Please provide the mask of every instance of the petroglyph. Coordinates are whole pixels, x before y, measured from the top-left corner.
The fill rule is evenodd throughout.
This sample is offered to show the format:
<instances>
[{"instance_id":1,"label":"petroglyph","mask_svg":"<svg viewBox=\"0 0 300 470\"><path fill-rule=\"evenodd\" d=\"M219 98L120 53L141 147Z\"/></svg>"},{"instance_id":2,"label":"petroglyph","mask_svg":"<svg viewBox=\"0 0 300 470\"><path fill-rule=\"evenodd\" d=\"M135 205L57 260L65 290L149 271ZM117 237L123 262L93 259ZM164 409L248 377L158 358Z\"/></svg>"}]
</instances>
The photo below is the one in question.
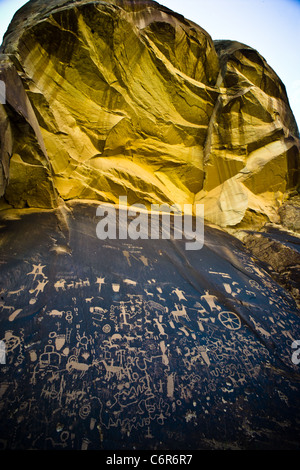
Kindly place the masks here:
<instances>
[{"instance_id":1,"label":"petroglyph","mask_svg":"<svg viewBox=\"0 0 300 470\"><path fill-rule=\"evenodd\" d=\"M223 406L229 402L228 396L236 396L249 380L256 381L261 374L255 359L259 353L263 362L269 353L259 339L283 338L287 345L293 340L293 326L285 312L284 301L275 303L272 312L261 313L259 302L267 288L264 284L252 281L244 285L222 272L210 272L214 279L218 278L222 294L218 296L205 289L194 291L187 285L178 288L171 282L160 283L149 274L149 278L119 277L90 273L89 277L63 274L54 279L46 276L47 264L40 260L26 276L29 282L9 290L11 302L7 306L3 300L0 307L15 328L5 331L2 338L6 353L6 363L21 368L26 362L26 373L35 398L50 403L60 417L60 440L50 439L54 448L72 447L76 435L63 426L63 419L87 421L90 433L97 432L97 443L104 439L107 432L119 432L123 435L141 431L147 440L153 439L155 426L163 427L179 413L186 415L186 422L194 425L200 414L204 416L208 413L212 393L223 392L220 402ZM24 297L24 306L20 300L24 294L35 295L36 301L46 295L45 304L33 317L39 326L49 333L43 338L32 339L26 344L22 320L27 314L28 297ZM235 311L227 309L221 300L224 293L227 299L247 299L254 313L247 318L259 336L253 338L251 330ZM139 252L132 252L128 258L131 263L139 263L146 269L151 269ZM11 385L2 388L2 403L8 403ZM81 442L83 448L95 447L92 438ZM15 393L19 393L19 384L12 381ZM285 394L280 394L280 402L286 402ZM190 407L195 407L198 411L195 416ZM64 295L64 303L60 302L60 295ZM272 328L265 328L266 321ZM265 273L257 272L258 278ZM24 410L33 403L24 405ZM259 313L259 317L255 315L255 308Z\"/></svg>"}]
</instances>

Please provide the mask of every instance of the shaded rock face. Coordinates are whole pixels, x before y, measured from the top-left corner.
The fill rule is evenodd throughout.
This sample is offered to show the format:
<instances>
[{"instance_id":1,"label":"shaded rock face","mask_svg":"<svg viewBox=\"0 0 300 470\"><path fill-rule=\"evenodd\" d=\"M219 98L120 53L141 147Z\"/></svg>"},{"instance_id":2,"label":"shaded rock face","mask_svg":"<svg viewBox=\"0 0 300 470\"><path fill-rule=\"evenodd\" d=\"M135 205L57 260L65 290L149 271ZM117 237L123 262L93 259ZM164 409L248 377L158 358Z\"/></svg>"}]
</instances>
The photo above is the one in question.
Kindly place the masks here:
<instances>
[{"instance_id":1,"label":"shaded rock face","mask_svg":"<svg viewBox=\"0 0 300 470\"><path fill-rule=\"evenodd\" d=\"M298 360L299 352L292 347L293 341L300 338L300 320L294 300L244 248L241 242L220 230L206 227L204 248L197 252L185 251L184 240L99 240L96 236L96 205L71 202L63 224L61 211L2 211L1 224L5 229L0 252L1 306L0 338L6 346L6 364L0 365L1 388L0 415L0 443L2 449L168 449L298 449L300 380Z\"/></svg>"},{"instance_id":2,"label":"shaded rock face","mask_svg":"<svg viewBox=\"0 0 300 470\"><path fill-rule=\"evenodd\" d=\"M129 202L204 203L207 220L221 226L237 226L254 214L258 224L280 221L277 211L288 191L298 186L299 142L298 130L288 103L284 85L259 53L247 46L231 41L212 41L209 35L195 24L152 1L54 2L32 1L25 5L16 15L4 39L0 67L0 78L7 83L7 105L1 107L2 194L12 207L55 207L58 200L89 199L117 202L119 195L127 194Z\"/></svg>"},{"instance_id":3,"label":"shaded rock face","mask_svg":"<svg viewBox=\"0 0 300 470\"><path fill-rule=\"evenodd\" d=\"M299 135L282 83L262 57L250 47L231 41L214 41L197 25L152 1L57 2L30 1L16 14L5 37L0 56L0 80L6 84L6 103L0 106L1 171L0 314L0 449L299 449L300 335L299 299L299 219L298 183ZM205 204L204 247L196 251L187 251L184 239L138 239L97 239L98 202L112 203L117 208L118 196L127 196L129 203ZM119 207L116 214L121 226L125 209Z\"/></svg>"},{"instance_id":4,"label":"shaded rock face","mask_svg":"<svg viewBox=\"0 0 300 470\"><path fill-rule=\"evenodd\" d=\"M300 285L299 269L300 263L300 239L281 229L277 229L271 226L267 226L264 230L259 233L249 231L243 240L244 244L252 253L256 257L270 266L270 275L275 279L289 291L296 301L298 308L300 307L300 293L299 289Z\"/></svg>"}]
</instances>

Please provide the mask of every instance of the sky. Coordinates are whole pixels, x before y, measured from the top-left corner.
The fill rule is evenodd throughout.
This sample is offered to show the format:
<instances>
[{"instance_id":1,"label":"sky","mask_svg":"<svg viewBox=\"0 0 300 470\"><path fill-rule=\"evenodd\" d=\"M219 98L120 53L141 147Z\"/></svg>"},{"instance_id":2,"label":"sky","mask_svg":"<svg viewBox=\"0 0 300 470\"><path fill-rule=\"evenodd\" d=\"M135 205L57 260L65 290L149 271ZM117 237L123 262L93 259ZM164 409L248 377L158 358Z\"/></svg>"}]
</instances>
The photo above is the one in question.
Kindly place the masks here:
<instances>
[{"instance_id":1,"label":"sky","mask_svg":"<svg viewBox=\"0 0 300 470\"><path fill-rule=\"evenodd\" d=\"M300 129L300 56L299 52L300 40L300 0L159 0L159 3L183 15L188 19L194 21L209 33L213 40L220 39L236 40L254 48L263 56L281 79L286 87L290 105ZM15 12L27 2L23 0L0 0L0 42Z\"/></svg>"}]
</instances>

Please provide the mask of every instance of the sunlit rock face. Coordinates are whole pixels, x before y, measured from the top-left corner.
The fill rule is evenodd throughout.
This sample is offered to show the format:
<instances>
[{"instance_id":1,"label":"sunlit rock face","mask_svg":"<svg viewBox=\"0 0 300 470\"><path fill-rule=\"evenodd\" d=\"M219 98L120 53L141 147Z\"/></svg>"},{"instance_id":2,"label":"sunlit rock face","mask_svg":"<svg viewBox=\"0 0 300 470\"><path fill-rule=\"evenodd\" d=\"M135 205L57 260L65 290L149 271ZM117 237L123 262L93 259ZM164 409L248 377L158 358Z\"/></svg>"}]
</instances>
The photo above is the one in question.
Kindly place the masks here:
<instances>
[{"instance_id":1,"label":"sunlit rock face","mask_svg":"<svg viewBox=\"0 0 300 470\"><path fill-rule=\"evenodd\" d=\"M15 16L7 32L0 54L0 80L6 84L5 104L0 105L1 172L0 251L0 449L116 450L299 449L300 346L299 239L299 199L297 195L299 146L298 131L281 81L256 51L235 41L212 41L208 34L194 23L152 1L64 2L29 1ZM99 237L99 204L114 212L120 230L137 221L132 214L124 223L127 206L118 206L119 196L126 196L128 203L204 204L206 221L202 249L188 251L183 237L156 238Z\"/></svg>"},{"instance_id":2,"label":"sunlit rock face","mask_svg":"<svg viewBox=\"0 0 300 470\"><path fill-rule=\"evenodd\" d=\"M243 227L243 225L266 222L279 222L277 210L283 201L285 193L299 185L299 139L297 127L289 107L284 87L274 72L260 55L251 48L236 42L228 41L215 41L215 45L220 61L220 71L217 84L225 89L218 97L210 123L205 149L205 181L202 190L196 195L196 199L205 203L207 219L223 226L234 226Z\"/></svg>"},{"instance_id":3,"label":"sunlit rock face","mask_svg":"<svg viewBox=\"0 0 300 470\"><path fill-rule=\"evenodd\" d=\"M45 7L44 2L35 2L19 12L20 29L8 35L2 51L17 58L24 73L22 79L38 129L25 147L22 133L15 132L13 155L10 162L11 176L5 195L8 202L20 207L26 204L30 206L50 206L43 193L43 199L38 190L29 198L27 187L22 186L16 191L22 171L34 172L36 180L46 179L44 173L50 171L48 179L49 195L57 194L64 199L82 198L116 201L119 194L127 194L130 201L160 201L193 202L194 194L202 188L204 175L203 150L209 122L218 94L215 85L218 73L218 58L211 39L202 29L152 2L102 2L88 3L84 1L75 4L59 2L56 8ZM46 154L48 163L41 163L40 154ZM46 147L42 152L41 139ZM37 155L32 155L34 146Z\"/></svg>"},{"instance_id":4,"label":"sunlit rock face","mask_svg":"<svg viewBox=\"0 0 300 470\"><path fill-rule=\"evenodd\" d=\"M7 84L7 106L1 109L2 135L2 191L6 201L14 207L55 207L59 200L88 199L117 202L118 196L126 194L129 202L204 203L207 220L221 226L235 226L253 219L259 223L279 221L277 211L289 190L297 186L299 149L298 131L288 103L284 85L262 57L254 50L239 43L228 41L212 41L209 35L196 24L152 1L64 2L33 1L24 6L14 18L2 45L1 77Z\"/></svg>"}]
</instances>

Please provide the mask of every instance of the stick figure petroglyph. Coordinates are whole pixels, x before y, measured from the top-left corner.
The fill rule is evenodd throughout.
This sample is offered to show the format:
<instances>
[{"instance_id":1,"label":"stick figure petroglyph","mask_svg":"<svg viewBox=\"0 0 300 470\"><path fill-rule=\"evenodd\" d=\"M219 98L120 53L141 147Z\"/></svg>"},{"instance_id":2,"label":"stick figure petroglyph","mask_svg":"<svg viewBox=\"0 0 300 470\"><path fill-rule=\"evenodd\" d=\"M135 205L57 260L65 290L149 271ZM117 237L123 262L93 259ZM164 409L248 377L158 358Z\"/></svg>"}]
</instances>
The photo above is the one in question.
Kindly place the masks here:
<instances>
[{"instance_id":1,"label":"stick figure petroglyph","mask_svg":"<svg viewBox=\"0 0 300 470\"><path fill-rule=\"evenodd\" d=\"M42 266L40 262L39 265L34 265L33 263L33 270L30 272L26 274L28 275L32 275L34 276L33 280L35 281L37 276L41 275L45 279L47 279L43 272L43 268L47 267L45 266L47 265Z\"/></svg>"},{"instance_id":2,"label":"stick figure petroglyph","mask_svg":"<svg viewBox=\"0 0 300 470\"><path fill-rule=\"evenodd\" d=\"M46 285L49 281L48 280L44 280L42 281L37 281L38 283L37 287L34 289L28 290L30 291L28 292L32 294L36 292L35 296L37 297L40 292L43 292Z\"/></svg>"}]
</instances>

